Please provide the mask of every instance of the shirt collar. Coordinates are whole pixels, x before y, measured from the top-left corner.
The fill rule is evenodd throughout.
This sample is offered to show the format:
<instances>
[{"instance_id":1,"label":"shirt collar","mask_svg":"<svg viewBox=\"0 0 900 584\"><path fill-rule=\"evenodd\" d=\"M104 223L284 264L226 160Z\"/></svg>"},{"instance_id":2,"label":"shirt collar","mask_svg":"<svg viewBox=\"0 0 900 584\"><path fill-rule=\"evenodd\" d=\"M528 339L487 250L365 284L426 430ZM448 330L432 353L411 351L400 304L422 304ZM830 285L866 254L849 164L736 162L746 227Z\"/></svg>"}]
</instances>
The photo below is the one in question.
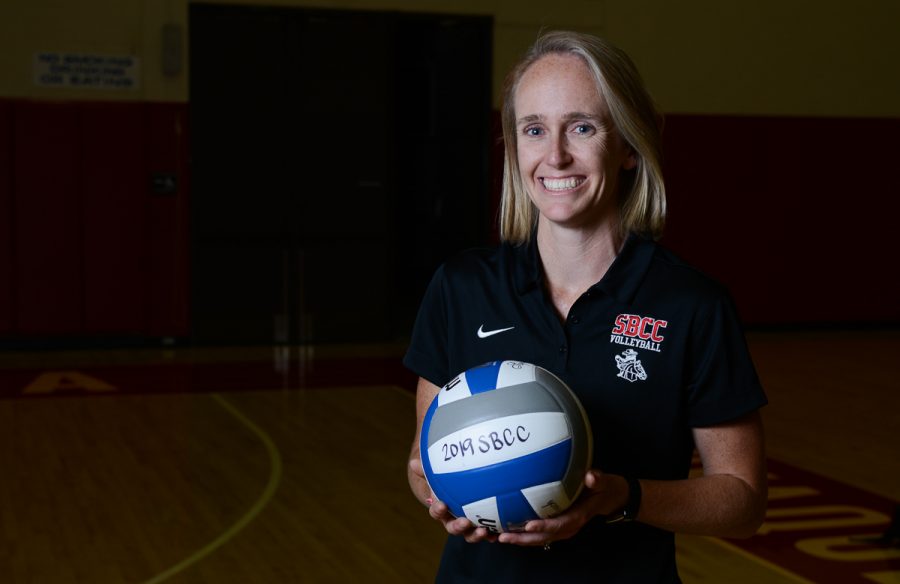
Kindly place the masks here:
<instances>
[{"instance_id":1,"label":"shirt collar","mask_svg":"<svg viewBox=\"0 0 900 584\"><path fill-rule=\"evenodd\" d=\"M622 249L602 279L591 288L603 292L623 304L630 304L640 285L648 268L655 250L655 244L651 239L632 233L628 237ZM511 247L515 259L514 266L514 280L518 294L525 294L541 286L544 278L535 236L533 235L527 243Z\"/></svg>"},{"instance_id":2,"label":"shirt collar","mask_svg":"<svg viewBox=\"0 0 900 584\"><path fill-rule=\"evenodd\" d=\"M631 232L622 249L602 279L592 287L602 291L623 304L631 304L646 274L655 251L656 245L653 240Z\"/></svg>"}]
</instances>

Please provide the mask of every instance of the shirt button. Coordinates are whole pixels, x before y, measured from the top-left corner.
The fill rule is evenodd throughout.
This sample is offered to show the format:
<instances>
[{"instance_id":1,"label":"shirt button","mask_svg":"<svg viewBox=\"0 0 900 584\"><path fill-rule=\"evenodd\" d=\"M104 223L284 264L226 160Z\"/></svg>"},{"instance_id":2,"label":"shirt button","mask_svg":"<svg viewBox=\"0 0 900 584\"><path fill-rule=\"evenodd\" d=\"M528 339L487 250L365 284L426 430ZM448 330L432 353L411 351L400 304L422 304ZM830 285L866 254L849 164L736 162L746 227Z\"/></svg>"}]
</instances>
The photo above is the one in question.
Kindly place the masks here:
<instances>
[{"instance_id":1,"label":"shirt button","mask_svg":"<svg viewBox=\"0 0 900 584\"><path fill-rule=\"evenodd\" d=\"M578 324L579 322L579 318L576 316L571 316L570 318L570 322L573 324Z\"/></svg>"},{"instance_id":2,"label":"shirt button","mask_svg":"<svg viewBox=\"0 0 900 584\"><path fill-rule=\"evenodd\" d=\"M560 345L559 352L562 353L566 353L567 349L568 348L564 345L562 345L561 347Z\"/></svg>"}]
</instances>

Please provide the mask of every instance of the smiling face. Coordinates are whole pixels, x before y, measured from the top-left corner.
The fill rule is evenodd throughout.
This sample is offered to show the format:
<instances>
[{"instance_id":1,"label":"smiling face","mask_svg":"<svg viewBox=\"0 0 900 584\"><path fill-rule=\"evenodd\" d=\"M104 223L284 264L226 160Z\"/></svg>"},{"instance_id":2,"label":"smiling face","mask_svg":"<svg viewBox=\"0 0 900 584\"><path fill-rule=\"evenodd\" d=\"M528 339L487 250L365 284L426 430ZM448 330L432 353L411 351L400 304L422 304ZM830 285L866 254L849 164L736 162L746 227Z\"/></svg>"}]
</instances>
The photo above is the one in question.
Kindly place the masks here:
<instances>
[{"instance_id":1,"label":"smiling face","mask_svg":"<svg viewBox=\"0 0 900 584\"><path fill-rule=\"evenodd\" d=\"M607 106L586 63L578 55L552 54L537 60L522 76L514 96L517 158L522 180L540 214L540 222L548 221L561 226L591 230L605 224L614 225L616 220L616 194L619 171L635 167L635 157L614 126Z\"/></svg>"}]
</instances>

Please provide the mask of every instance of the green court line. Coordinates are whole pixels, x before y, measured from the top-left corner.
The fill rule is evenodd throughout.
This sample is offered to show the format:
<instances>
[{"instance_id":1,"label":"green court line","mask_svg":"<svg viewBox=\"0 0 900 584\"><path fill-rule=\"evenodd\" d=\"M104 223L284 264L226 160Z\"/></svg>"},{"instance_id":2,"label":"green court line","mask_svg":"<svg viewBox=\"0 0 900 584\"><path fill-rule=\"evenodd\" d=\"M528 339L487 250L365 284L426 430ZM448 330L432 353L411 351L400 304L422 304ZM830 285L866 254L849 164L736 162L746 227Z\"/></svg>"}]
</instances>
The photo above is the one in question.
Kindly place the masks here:
<instances>
[{"instance_id":1,"label":"green court line","mask_svg":"<svg viewBox=\"0 0 900 584\"><path fill-rule=\"evenodd\" d=\"M242 530L260 514L274 495L280 483L282 472L282 460L279 450L268 434L248 418L237 408L218 394L211 394L213 399L242 424L257 435L266 448L270 463L270 474L268 482L262 494L253 505L242 517L216 538L189 556L143 583L144 584L158 584L178 574L212 553L224 545Z\"/></svg>"}]
</instances>

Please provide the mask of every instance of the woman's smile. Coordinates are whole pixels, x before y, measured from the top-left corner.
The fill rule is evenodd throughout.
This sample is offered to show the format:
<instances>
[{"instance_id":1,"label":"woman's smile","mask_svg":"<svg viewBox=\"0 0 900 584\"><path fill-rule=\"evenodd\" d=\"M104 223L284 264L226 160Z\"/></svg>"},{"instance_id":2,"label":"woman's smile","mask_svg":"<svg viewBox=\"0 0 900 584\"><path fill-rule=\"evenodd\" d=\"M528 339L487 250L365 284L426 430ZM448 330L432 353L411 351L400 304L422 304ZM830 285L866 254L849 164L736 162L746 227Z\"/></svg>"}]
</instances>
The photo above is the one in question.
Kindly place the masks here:
<instances>
[{"instance_id":1,"label":"woman's smile","mask_svg":"<svg viewBox=\"0 0 900 584\"><path fill-rule=\"evenodd\" d=\"M581 186L586 180L584 176L570 176L561 178L551 177L543 177L539 179L546 190L553 192L565 192L573 190Z\"/></svg>"}]
</instances>

